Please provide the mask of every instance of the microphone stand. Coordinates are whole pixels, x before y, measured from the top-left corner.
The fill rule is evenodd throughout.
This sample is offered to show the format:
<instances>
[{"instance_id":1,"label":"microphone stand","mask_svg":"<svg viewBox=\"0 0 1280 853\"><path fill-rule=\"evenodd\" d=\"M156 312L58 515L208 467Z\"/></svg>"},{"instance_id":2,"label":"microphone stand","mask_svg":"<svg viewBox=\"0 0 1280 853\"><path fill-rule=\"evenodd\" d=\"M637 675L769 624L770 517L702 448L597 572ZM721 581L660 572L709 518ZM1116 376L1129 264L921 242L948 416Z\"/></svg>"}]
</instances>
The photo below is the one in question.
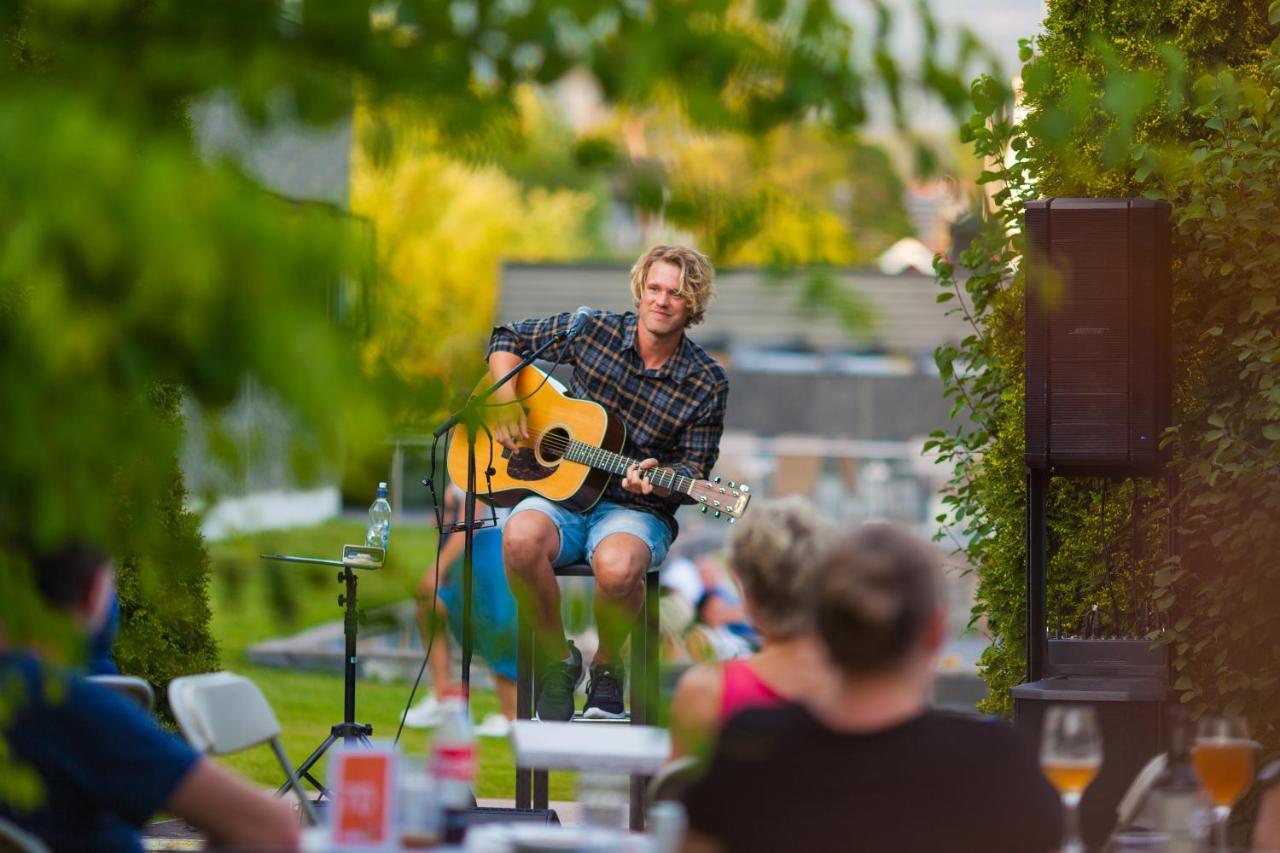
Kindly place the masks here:
<instances>
[{"instance_id":1,"label":"microphone stand","mask_svg":"<svg viewBox=\"0 0 1280 853\"><path fill-rule=\"evenodd\" d=\"M496 390L505 385L522 370L534 362L549 348L572 338L577 326L554 336L540 347L523 358L518 365L479 394L473 394L459 410L455 412L433 432L433 437L440 438L461 423L465 428L467 445L467 480L463 504L464 520L462 525L464 544L462 567L463 575L463 614L461 682L466 707L470 708L470 674L473 649L472 593L473 589L473 547L474 531L485 523L475 521L476 483L476 464L475 455L478 432L484 421L485 404Z\"/></svg>"}]
</instances>

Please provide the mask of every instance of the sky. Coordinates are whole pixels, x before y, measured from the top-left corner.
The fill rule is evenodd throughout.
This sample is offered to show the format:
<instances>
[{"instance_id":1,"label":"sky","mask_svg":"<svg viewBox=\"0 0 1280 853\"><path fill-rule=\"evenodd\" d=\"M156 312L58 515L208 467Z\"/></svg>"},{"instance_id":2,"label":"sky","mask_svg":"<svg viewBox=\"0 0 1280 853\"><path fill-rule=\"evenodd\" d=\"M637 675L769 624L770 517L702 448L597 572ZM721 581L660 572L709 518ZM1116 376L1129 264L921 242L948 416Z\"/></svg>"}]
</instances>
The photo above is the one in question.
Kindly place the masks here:
<instances>
[{"instance_id":1,"label":"sky","mask_svg":"<svg viewBox=\"0 0 1280 853\"><path fill-rule=\"evenodd\" d=\"M1016 74L1021 64L1018 58L1018 39L1037 34L1045 11L1045 0L929 0L929 4L943 34L965 26L995 53L1009 78ZM893 11L895 19L892 40L895 56L910 67L918 58L923 43L916 11L917 0L884 0L885 5ZM858 28L861 37L874 31L874 12L870 0L836 0L837 6ZM941 110L927 109L914 114L916 124L925 128L946 126L948 122ZM887 123L887 117L876 113L871 124L874 129Z\"/></svg>"}]
</instances>

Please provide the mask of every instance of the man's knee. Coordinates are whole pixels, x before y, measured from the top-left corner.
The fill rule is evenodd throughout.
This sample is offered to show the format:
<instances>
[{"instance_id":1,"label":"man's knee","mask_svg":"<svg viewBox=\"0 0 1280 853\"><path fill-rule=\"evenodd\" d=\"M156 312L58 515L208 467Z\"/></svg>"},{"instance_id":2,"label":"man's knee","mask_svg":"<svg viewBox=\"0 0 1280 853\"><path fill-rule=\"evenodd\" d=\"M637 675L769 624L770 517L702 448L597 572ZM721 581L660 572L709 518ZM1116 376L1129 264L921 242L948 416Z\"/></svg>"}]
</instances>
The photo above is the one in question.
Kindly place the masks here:
<instances>
[{"instance_id":1,"label":"man's knee","mask_svg":"<svg viewBox=\"0 0 1280 853\"><path fill-rule=\"evenodd\" d=\"M612 542L609 537L597 548L592 565L596 583L601 593L610 598L625 598L631 596L640 588L649 560L648 547L635 537L627 537L626 541Z\"/></svg>"},{"instance_id":2,"label":"man's knee","mask_svg":"<svg viewBox=\"0 0 1280 853\"><path fill-rule=\"evenodd\" d=\"M503 530L503 553L504 563L508 572L523 576L530 574L553 559L555 550L558 546L558 534L550 520L535 512L530 511L513 515L507 522Z\"/></svg>"}]
</instances>

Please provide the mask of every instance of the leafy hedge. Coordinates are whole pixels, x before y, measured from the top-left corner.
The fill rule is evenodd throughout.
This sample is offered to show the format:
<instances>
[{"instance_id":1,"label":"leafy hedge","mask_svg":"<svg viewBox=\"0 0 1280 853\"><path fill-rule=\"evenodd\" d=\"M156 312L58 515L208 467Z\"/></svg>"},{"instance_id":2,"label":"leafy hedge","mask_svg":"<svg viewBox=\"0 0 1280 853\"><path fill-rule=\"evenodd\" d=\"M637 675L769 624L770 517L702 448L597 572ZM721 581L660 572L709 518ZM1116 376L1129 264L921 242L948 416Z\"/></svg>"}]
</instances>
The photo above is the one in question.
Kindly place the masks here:
<instances>
[{"instance_id":1,"label":"leafy hedge","mask_svg":"<svg viewBox=\"0 0 1280 853\"><path fill-rule=\"evenodd\" d=\"M987 711L1010 712L1009 688L1024 678L1025 488L1023 480L1021 202L1032 197L1146 194L1171 201L1174 213L1174 427L1162 438L1170 453L1171 491L1163 481L1054 480L1050 501L1049 627L1071 633L1085 610L1097 605L1110 632L1147 634L1171 649L1176 689L1194 711L1244 712L1264 745L1277 744L1280 628L1272 614L1280 589L1280 360L1277 325L1276 179L1280 171L1280 56L1268 44L1276 34L1261 3L1205 2L1179 4L1052 4L1034 59L1030 43L1024 49L1027 120L1014 124L1008 91L995 80L981 79L972 89L976 111L962 135L992 166L983 179L998 184L984 232L959 260L971 273L961 284L946 261L937 265L942 300L969 318L974 332L959 345L936 353L947 391L972 424L936 434L933 445L954 468L947 520L968 536L967 552L980 573L975 617L984 616L996 641L981 662L992 690ZM1171 536L1177 556L1165 556Z\"/></svg>"},{"instance_id":2,"label":"leafy hedge","mask_svg":"<svg viewBox=\"0 0 1280 853\"><path fill-rule=\"evenodd\" d=\"M185 508L187 495L176 457L171 457L172 486L155 507L138 508L158 521L159 535L142 540L146 550L120 559L117 576L117 589L121 605L121 628L112 653L121 672L143 677L157 689L157 709L167 720L169 714L165 687L173 677L218 669L217 645L210 631L211 616L208 600L210 559L195 516ZM160 417L179 430L181 393L172 386L160 386L153 392L151 401Z\"/></svg>"}]
</instances>

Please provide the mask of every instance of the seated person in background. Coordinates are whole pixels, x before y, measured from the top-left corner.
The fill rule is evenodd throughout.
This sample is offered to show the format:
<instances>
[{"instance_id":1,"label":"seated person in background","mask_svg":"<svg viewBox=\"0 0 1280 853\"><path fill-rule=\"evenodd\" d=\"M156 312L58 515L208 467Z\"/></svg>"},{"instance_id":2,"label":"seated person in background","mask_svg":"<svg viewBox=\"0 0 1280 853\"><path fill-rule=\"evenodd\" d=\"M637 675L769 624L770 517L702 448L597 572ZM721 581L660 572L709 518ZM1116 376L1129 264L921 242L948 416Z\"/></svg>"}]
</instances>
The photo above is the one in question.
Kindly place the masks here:
<instances>
[{"instance_id":1,"label":"seated person in background","mask_svg":"<svg viewBox=\"0 0 1280 853\"><path fill-rule=\"evenodd\" d=\"M113 590L108 604L106 617L101 628L90 638L86 672L91 675L114 675L120 673L113 658L113 647L118 632L121 615L119 598Z\"/></svg>"},{"instance_id":2,"label":"seated person in background","mask_svg":"<svg viewBox=\"0 0 1280 853\"><path fill-rule=\"evenodd\" d=\"M665 593L664 606L673 598L678 598L687 606L691 618L682 633L686 659L696 662L726 660L751 654L759 648L759 636L748 623L748 618L738 598L722 581L722 572L714 555L704 554L696 559L683 555L667 560L660 574L662 587Z\"/></svg>"},{"instance_id":3,"label":"seated person in background","mask_svg":"<svg viewBox=\"0 0 1280 853\"><path fill-rule=\"evenodd\" d=\"M835 680L813 628L811 589L820 551L832 531L813 504L801 497L789 497L757 508L735 527L729 541L729 564L741 587L745 611L764 641L761 650L752 657L698 665L685 673L677 684L672 707L673 759L699 752L708 745L724 722L743 708L769 706L809 699L833 686Z\"/></svg>"},{"instance_id":4,"label":"seated person in background","mask_svg":"<svg viewBox=\"0 0 1280 853\"><path fill-rule=\"evenodd\" d=\"M1042 775L1032 749L1004 722L956 717L928 710L934 655L944 640L945 614L940 604L936 561L925 545L892 524L872 523L840 537L821 561L813 579L817 630L838 672L838 688L803 705L744 711L725 726L706 775L693 783L685 798L690 824L685 851L729 850L1006 851L1025 853L1055 849L1060 838L1061 810L1058 795Z\"/></svg>"},{"instance_id":5,"label":"seated person in background","mask_svg":"<svg viewBox=\"0 0 1280 853\"><path fill-rule=\"evenodd\" d=\"M473 541L472 592L473 598L473 639L475 651L487 661L493 674L501 715L488 715L475 729L477 736L506 737L516 713L516 657L517 637L516 606L507 581L503 564L501 527L510 511L495 509L499 526L476 529ZM443 708L440 697L460 688L453 677L448 634L439 630L432 641L432 623L446 623L460 642L463 625L463 569L464 533L456 531L444 534L438 558L431 563L416 587L416 618L423 648L432 648L427 660L431 675L431 692L404 713L404 725L411 728L432 728L443 719ZM443 514L446 523L463 522L463 490L451 485L445 488ZM477 502L476 519L489 519L490 507Z\"/></svg>"},{"instance_id":6,"label":"seated person in background","mask_svg":"<svg viewBox=\"0 0 1280 853\"><path fill-rule=\"evenodd\" d=\"M21 767L10 771L9 791L34 795L21 805L10 797L0 803L0 815L45 842L51 849L141 850L140 827L155 813L166 810L206 832L214 845L280 849L297 849L301 824L290 806L257 789L228 770L193 752L183 740L163 730L131 700L86 679L60 659L57 647L0 648L0 697L10 713L2 729L12 763ZM81 545L68 545L54 552L31 557L37 589L47 605L64 614L86 644L105 621L113 594L113 568L105 555Z\"/></svg>"}]
</instances>

